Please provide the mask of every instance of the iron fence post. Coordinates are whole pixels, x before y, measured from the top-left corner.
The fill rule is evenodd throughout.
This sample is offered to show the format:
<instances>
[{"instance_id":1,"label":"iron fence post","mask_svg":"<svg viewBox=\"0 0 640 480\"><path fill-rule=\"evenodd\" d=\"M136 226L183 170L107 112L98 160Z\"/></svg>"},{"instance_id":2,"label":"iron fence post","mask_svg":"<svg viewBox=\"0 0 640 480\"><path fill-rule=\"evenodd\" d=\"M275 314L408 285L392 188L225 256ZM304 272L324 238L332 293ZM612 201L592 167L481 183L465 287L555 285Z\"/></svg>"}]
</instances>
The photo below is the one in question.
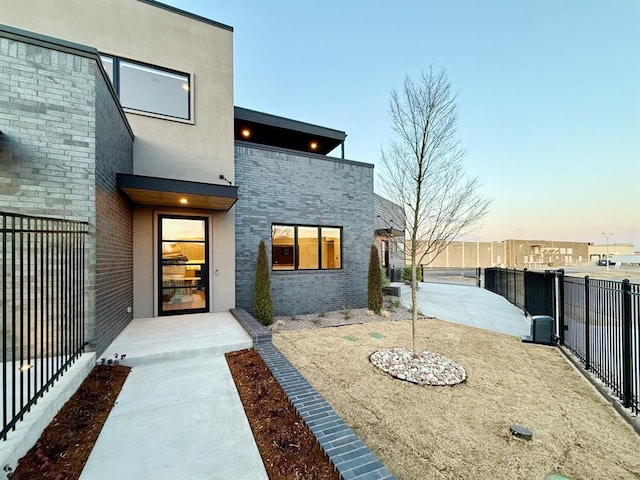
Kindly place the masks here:
<instances>
[{"instance_id":1,"label":"iron fence post","mask_svg":"<svg viewBox=\"0 0 640 480\"><path fill-rule=\"evenodd\" d=\"M585 367L588 371L590 368L590 306L589 283L589 276L584 276L584 292L585 304L584 309L585 315L584 320L585 318Z\"/></svg>"},{"instance_id":2,"label":"iron fence post","mask_svg":"<svg viewBox=\"0 0 640 480\"><path fill-rule=\"evenodd\" d=\"M531 295L529 287L530 279L530 274L526 268L523 273L524 279L523 277L524 295L523 294L524 302L524 310L528 315L530 312L530 297Z\"/></svg>"},{"instance_id":3,"label":"iron fence post","mask_svg":"<svg viewBox=\"0 0 640 480\"><path fill-rule=\"evenodd\" d=\"M622 352L623 356L622 361L623 387L623 403L625 408L630 408L632 404L632 348L631 309L631 286L628 279L622 280Z\"/></svg>"},{"instance_id":4,"label":"iron fence post","mask_svg":"<svg viewBox=\"0 0 640 480\"><path fill-rule=\"evenodd\" d=\"M476 272L476 277L477 287L480 288L481 286L481 267L477 267Z\"/></svg>"},{"instance_id":5,"label":"iron fence post","mask_svg":"<svg viewBox=\"0 0 640 480\"><path fill-rule=\"evenodd\" d=\"M558 318L559 332L559 344L564 345L565 330L564 313L564 269L559 269L556 274L557 282L557 292L558 296L556 306L556 310Z\"/></svg>"},{"instance_id":6,"label":"iron fence post","mask_svg":"<svg viewBox=\"0 0 640 480\"><path fill-rule=\"evenodd\" d=\"M527 309L527 274L529 273L529 269L527 268L523 268L522 271L522 308L526 313L530 312Z\"/></svg>"}]
</instances>

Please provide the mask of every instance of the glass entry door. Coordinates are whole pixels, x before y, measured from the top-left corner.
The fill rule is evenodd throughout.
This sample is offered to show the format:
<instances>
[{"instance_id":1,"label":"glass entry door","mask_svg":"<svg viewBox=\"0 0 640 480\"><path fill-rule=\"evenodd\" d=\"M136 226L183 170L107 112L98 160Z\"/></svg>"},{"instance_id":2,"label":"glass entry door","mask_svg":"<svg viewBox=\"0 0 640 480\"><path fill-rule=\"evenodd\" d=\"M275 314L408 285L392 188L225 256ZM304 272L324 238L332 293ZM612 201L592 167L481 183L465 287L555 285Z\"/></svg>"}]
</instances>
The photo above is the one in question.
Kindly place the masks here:
<instances>
[{"instance_id":1,"label":"glass entry door","mask_svg":"<svg viewBox=\"0 0 640 480\"><path fill-rule=\"evenodd\" d=\"M159 315L170 315L190 313L200 313L209 311L208 252L209 254L208 221L207 217L198 217L167 215L159 215L159 226L158 233L159 237L158 268L159 275L158 310Z\"/></svg>"}]
</instances>

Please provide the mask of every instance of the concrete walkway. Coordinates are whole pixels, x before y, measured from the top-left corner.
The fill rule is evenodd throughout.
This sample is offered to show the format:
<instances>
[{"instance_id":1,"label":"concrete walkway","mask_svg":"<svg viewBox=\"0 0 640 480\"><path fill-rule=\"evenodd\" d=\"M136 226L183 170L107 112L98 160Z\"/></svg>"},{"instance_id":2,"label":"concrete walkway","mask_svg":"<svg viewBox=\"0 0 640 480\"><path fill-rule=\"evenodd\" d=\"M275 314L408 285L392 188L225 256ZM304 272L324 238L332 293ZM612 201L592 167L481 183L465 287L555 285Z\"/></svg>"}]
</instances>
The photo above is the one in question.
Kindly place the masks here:
<instances>
[{"instance_id":1,"label":"concrete walkway","mask_svg":"<svg viewBox=\"0 0 640 480\"><path fill-rule=\"evenodd\" d=\"M502 297L490 291L474 286L432 283L420 283L420 288L417 293L417 301L419 310L422 314L447 321L519 337L530 335L530 322L523 312ZM401 294L401 303L407 307L411 307L411 290L409 286L402 285Z\"/></svg>"},{"instance_id":2,"label":"concrete walkway","mask_svg":"<svg viewBox=\"0 0 640 480\"><path fill-rule=\"evenodd\" d=\"M126 328L106 351L104 355L127 353L124 363L134 366L81 475L80 480L110 480L118 478L136 480L213 479L266 480L267 476L224 356L224 352L252 347L252 340L229 312L135 320Z\"/></svg>"}]
</instances>

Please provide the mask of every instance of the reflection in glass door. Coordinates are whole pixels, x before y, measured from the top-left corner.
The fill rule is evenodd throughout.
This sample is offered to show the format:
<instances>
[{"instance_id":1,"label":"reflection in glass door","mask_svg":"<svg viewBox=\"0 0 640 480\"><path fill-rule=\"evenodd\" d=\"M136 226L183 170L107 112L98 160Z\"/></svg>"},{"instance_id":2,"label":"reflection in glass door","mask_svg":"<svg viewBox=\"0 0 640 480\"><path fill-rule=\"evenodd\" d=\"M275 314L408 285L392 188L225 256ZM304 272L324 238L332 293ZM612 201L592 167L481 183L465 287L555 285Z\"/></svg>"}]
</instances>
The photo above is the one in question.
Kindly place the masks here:
<instances>
[{"instance_id":1,"label":"reflection in glass door","mask_svg":"<svg viewBox=\"0 0 640 480\"><path fill-rule=\"evenodd\" d=\"M208 264L208 219L204 217L193 217L169 215L159 215L159 255L159 270L158 315L170 315L190 313L200 313L209 311Z\"/></svg>"}]
</instances>

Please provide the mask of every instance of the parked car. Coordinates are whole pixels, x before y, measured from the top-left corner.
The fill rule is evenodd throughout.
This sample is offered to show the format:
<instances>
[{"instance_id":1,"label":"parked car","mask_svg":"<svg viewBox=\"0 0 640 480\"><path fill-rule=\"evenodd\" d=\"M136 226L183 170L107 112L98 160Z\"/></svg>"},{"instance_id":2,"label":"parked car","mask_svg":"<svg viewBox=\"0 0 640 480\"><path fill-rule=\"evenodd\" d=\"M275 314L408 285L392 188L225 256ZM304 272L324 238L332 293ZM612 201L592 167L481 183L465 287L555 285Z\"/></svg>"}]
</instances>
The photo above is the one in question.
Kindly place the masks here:
<instances>
[{"instance_id":1,"label":"parked car","mask_svg":"<svg viewBox=\"0 0 640 480\"><path fill-rule=\"evenodd\" d=\"M598 266L616 265L615 264L615 262L611 260L602 259L598 261Z\"/></svg>"}]
</instances>

